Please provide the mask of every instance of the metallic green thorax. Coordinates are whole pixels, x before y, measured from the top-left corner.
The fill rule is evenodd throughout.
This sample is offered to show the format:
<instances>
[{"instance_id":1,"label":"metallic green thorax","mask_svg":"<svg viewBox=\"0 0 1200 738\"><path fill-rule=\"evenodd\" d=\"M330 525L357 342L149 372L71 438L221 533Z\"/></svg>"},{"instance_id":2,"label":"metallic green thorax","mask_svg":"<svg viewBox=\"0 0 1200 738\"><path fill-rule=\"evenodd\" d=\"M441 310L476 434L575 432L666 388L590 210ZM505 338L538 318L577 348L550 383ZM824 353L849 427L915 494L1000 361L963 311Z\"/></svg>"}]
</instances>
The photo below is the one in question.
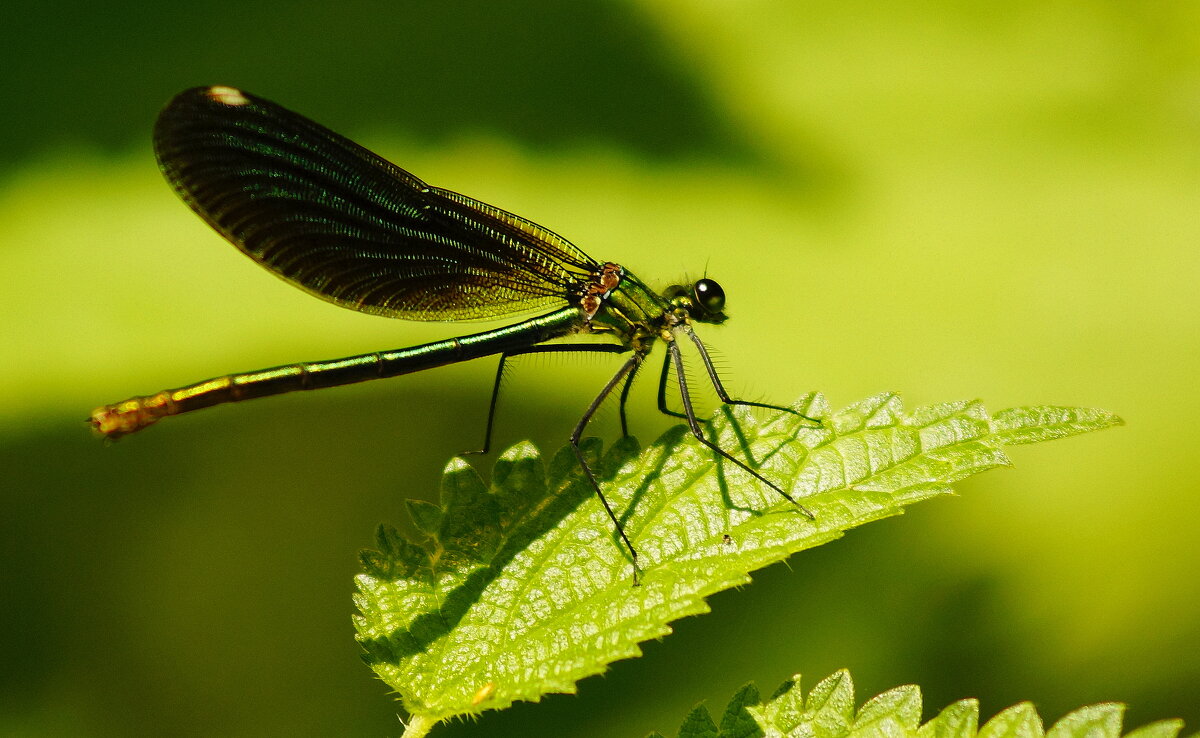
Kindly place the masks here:
<instances>
[{"instance_id":1,"label":"metallic green thorax","mask_svg":"<svg viewBox=\"0 0 1200 738\"><path fill-rule=\"evenodd\" d=\"M662 333L666 322L666 313L672 308L666 300L651 290L633 274L625 272L617 288L608 294L602 306L590 322L594 330L615 332L622 344L628 345L639 353L645 353Z\"/></svg>"},{"instance_id":2,"label":"metallic green thorax","mask_svg":"<svg viewBox=\"0 0 1200 738\"><path fill-rule=\"evenodd\" d=\"M665 341L673 340L672 328L692 322L721 323L726 319L720 309L723 305L723 294L718 309L710 310L697 303L692 291L694 287L672 286L660 294L654 291L632 273L624 271L617 288L608 294L602 306L590 321L593 331L615 331L621 344L627 345L639 354L647 353L655 341L661 338Z\"/></svg>"}]
</instances>

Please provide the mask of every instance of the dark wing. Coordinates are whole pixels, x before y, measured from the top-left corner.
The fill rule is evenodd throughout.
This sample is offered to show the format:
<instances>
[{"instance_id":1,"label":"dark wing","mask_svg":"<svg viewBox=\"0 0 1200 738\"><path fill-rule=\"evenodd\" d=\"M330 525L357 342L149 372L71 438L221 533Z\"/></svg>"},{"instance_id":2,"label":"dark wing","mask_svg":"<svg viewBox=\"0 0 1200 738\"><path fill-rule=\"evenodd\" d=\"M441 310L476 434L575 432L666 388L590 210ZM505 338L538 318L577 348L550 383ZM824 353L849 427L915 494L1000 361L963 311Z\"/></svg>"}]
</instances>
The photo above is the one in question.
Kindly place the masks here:
<instances>
[{"instance_id":1,"label":"dark wing","mask_svg":"<svg viewBox=\"0 0 1200 738\"><path fill-rule=\"evenodd\" d=\"M596 269L597 263L560 236L515 215L447 190L430 187L414 176L332 131L273 103L227 86L188 89L173 99L160 114L154 130L154 148L164 175L188 205L244 253L292 284L326 300L359 311L412 320L464 320L498 318L537 309L563 306Z\"/></svg>"}]
</instances>

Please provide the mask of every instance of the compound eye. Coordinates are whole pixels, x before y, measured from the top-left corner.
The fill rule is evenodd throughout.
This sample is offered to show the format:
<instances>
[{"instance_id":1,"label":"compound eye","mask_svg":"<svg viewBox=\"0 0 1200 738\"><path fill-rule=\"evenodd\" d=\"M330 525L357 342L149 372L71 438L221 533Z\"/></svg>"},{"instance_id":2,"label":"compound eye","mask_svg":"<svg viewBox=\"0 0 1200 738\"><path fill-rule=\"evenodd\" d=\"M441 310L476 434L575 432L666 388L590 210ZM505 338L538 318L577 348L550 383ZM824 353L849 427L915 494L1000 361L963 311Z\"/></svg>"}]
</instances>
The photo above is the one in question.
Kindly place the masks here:
<instances>
[{"instance_id":1,"label":"compound eye","mask_svg":"<svg viewBox=\"0 0 1200 738\"><path fill-rule=\"evenodd\" d=\"M693 288L697 304L707 312L713 314L721 313L725 305L725 293L716 281L709 279L701 279L695 283Z\"/></svg>"}]
</instances>

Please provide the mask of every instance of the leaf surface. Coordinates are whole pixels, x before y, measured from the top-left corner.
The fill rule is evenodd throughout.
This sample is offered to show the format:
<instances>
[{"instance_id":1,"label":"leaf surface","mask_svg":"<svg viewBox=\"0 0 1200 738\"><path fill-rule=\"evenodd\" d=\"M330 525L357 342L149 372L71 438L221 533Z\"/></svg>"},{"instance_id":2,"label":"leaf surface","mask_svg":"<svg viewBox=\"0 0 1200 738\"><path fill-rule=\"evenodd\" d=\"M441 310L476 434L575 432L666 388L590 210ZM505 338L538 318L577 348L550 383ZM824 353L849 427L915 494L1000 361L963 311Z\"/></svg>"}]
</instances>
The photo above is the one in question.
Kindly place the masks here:
<instances>
[{"instance_id":1,"label":"leaf surface","mask_svg":"<svg viewBox=\"0 0 1200 738\"><path fill-rule=\"evenodd\" d=\"M671 620L707 611L706 596L749 581L750 572L841 536L847 529L900 513L905 505L949 493L953 482L1008 462L1003 446L1086 432L1121 422L1105 411L1067 408L1018 408L990 416L979 402L945 403L905 412L896 394L880 394L833 413L818 394L804 397L793 407L822 423L820 427L789 413L756 414L723 408L705 428L711 439L745 459L803 503L816 516L813 520L741 469L719 459L677 426L640 453L634 440L622 439L600 459L596 440L584 443L607 495L639 554L642 584L633 587L633 564L568 447L557 453L547 469L536 448L526 442L510 449L497 461L490 487L461 458L449 462L443 477L440 506L416 501L408 506L423 540L413 542L386 525L379 528L376 550L362 552L363 572L357 578L355 625L369 665L399 695L410 714L435 720L502 707L553 692L574 692L577 680L603 671L611 661L640 655L640 642L669 633ZM872 725L880 738L912 729L919 716L919 694L899 692L870 707L880 713ZM834 684L805 710L822 730L837 731L853 706ZM741 734L743 712L723 718L720 731Z\"/></svg>"},{"instance_id":2,"label":"leaf surface","mask_svg":"<svg viewBox=\"0 0 1200 738\"><path fill-rule=\"evenodd\" d=\"M781 686L769 699L759 704L748 704L746 697L753 689L753 685L744 686L733 698L727 711L736 710L753 718L755 731L736 734L778 738L954 738L1121 738L1124 704L1104 703L1084 707L1067 714L1044 733L1040 717L1031 703L1021 703L1002 711L980 728L978 701L971 699L962 700L947 707L931 720L921 726L922 700L919 688L914 685L898 687L869 700L855 712L854 689L849 672L842 670L821 681L811 690L806 701L801 695L801 675L795 675ZM1166 720L1153 723L1126 734L1126 738L1176 738L1184 725L1180 720ZM713 724L706 708L700 705L689 715L683 726ZM702 734L713 738L732 738L733 733L726 734L722 723L722 730ZM830 721L831 707L838 717Z\"/></svg>"}]
</instances>

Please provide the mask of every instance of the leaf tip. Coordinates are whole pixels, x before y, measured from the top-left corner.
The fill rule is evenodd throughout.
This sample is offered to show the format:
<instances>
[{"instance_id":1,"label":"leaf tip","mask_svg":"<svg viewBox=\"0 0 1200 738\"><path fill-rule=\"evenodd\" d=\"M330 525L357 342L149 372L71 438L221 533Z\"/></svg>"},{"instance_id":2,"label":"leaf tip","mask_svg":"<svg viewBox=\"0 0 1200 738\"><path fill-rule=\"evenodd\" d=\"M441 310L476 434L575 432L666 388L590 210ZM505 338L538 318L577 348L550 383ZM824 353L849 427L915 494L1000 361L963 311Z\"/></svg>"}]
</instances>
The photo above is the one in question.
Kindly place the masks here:
<instances>
[{"instance_id":1,"label":"leaf tip","mask_svg":"<svg viewBox=\"0 0 1200 738\"><path fill-rule=\"evenodd\" d=\"M426 535L435 535L441 524L443 513L442 507L429 501L417 499L407 499L405 504L411 519L419 530Z\"/></svg>"},{"instance_id":2,"label":"leaf tip","mask_svg":"<svg viewBox=\"0 0 1200 738\"><path fill-rule=\"evenodd\" d=\"M461 456L455 456L449 460L443 470L443 476L447 476L459 473L473 468L469 462Z\"/></svg>"},{"instance_id":3,"label":"leaf tip","mask_svg":"<svg viewBox=\"0 0 1200 738\"><path fill-rule=\"evenodd\" d=\"M513 462L533 460L541 458L541 453L539 448L530 440L522 440L511 446L502 452L498 458L505 461Z\"/></svg>"}]
</instances>

